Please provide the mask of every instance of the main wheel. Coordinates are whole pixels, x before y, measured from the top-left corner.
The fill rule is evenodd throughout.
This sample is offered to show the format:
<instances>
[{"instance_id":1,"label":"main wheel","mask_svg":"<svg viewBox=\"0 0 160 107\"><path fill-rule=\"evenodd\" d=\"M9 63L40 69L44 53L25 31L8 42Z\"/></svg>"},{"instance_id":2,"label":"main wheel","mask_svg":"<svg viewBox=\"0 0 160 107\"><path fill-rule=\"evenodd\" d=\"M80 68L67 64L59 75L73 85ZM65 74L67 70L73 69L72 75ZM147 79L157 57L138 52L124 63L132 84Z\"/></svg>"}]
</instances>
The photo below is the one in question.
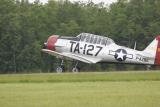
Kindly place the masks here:
<instances>
[{"instance_id":1,"label":"main wheel","mask_svg":"<svg viewBox=\"0 0 160 107\"><path fill-rule=\"evenodd\" d=\"M74 67L72 70L72 72L76 73L80 71L81 70L77 67Z\"/></svg>"},{"instance_id":2,"label":"main wheel","mask_svg":"<svg viewBox=\"0 0 160 107\"><path fill-rule=\"evenodd\" d=\"M58 66L56 69L57 74L58 73L60 73L64 72L64 67L62 66Z\"/></svg>"}]
</instances>

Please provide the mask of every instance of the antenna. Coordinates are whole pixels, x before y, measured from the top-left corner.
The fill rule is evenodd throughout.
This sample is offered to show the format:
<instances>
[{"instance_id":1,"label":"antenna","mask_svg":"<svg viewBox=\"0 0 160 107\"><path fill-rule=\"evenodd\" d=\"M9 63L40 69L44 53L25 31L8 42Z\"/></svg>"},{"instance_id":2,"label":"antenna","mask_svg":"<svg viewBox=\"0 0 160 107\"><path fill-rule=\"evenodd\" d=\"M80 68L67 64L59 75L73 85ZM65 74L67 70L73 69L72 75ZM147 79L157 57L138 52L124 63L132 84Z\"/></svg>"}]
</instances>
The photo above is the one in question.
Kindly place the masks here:
<instances>
[{"instance_id":1,"label":"antenna","mask_svg":"<svg viewBox=\"0 0 160 107\"><path fill-rule=\"evenodd\" d=\"M136 42L135 40L134 49L135 51L136 48Z\"/></svg>"}]
</instances>

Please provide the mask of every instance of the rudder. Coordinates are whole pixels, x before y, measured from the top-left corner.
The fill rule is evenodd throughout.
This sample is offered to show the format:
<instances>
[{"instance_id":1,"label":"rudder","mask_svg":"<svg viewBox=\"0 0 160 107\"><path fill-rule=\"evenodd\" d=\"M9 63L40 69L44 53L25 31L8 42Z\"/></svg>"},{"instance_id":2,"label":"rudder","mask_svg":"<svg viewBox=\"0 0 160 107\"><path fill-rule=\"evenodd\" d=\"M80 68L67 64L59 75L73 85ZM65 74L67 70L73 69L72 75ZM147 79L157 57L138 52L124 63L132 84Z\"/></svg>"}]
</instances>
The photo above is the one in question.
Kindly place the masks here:
<instances>
[{"instance_id":1,"label":"rudder","mask_svg":"<svg viewBox=\"0 0 160 107\"><path fill-rule=\"evenodd\" d=\"M156 39L158 41L157 46L155 57L155 63L153 64L158 65L160 65L160 36L157 36Z\"/></svg>"}]
</instances>

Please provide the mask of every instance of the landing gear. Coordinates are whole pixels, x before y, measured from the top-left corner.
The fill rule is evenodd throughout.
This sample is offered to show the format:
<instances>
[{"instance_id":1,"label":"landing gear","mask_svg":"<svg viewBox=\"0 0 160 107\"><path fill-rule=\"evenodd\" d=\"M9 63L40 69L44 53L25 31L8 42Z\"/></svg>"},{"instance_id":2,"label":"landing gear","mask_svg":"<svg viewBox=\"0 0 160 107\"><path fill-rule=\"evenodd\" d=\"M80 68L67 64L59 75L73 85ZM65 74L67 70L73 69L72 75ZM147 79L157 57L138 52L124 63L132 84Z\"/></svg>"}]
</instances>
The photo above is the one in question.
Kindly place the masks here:
<instances>
[{"instance_id":1,"label":"landing gear","mask_svg":"<svg viewBox=\"0 0 160 107\"><path fill-rule=\"evenodd\" d=\"M57 73L61 73L65 71L64 64L63 66L64 60L61 60L61 63L58 67L57 65L56 71Z\"/></svg>"},{"instance_id":2,"label":"landing gear","mask_svg":"<svg viewBox=\"0 0 160 107\"><path fill-rule=\"evenodd\" d=\"M59 66L56 68L56 72L59 73L65 72L64 71L64 66Z\"/></svg>"},{"instance_id":3,"label":"landing gear","mask_svg":"<svg viewBox=\"0 0 160 107\"><path fill-rule=\"evenodd\" d=\"M56 71L57 73L61 73L65 71L64 62L64 60L62 58L60 65L57 66ZM72 67L72 72L75 73L79 72L80 70L80 68L78 66L78 61L76 61L76 62L73 68Z\"/></svg>"},{"instance_id":4,"label":"landing gear","mask_svg":"<svg viewBox=\"0 0 160 107\"><path fill-rule=\"evenodd\" d=\"M78 66L77 68L78 62L77 60L76 63L74 67L72 68L72 72L75 73L79 72L80 70L80 68Z\"/></svg>"},{"instance_id":5,"label":"landing gear","mask_svg":"<svg viewBox=\"0 0 160 107\"><path fill-rule=\"evenodd\" d=\"M81 70L77 67L74 67L72 70L73 73L76 73L80 71Z\"/></svg>"}]
</instances>

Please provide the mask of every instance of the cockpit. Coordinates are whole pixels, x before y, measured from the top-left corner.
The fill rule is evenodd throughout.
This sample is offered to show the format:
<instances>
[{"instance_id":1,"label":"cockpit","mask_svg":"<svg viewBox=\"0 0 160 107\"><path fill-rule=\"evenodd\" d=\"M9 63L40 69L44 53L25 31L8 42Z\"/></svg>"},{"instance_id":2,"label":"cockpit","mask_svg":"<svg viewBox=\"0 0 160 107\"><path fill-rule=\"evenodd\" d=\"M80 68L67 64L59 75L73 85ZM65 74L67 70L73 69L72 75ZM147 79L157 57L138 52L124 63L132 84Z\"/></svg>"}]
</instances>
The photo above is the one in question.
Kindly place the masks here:
<instances>
[{"instance_id":1,"label":"cockpit","mask_svg":"<svg viewBox=\"0 0 160 107\"><path fill-rule=\"evenodd\" d=\"M86 43L98 44L106 46L111 44L115 42L111 39L107 37L105 37L98 35L87 33L80 33L78 36L74 37L66 37L62 36L59 38L64 39L65 39L77 41L88 42Z\"/></svg>"},{"instance_id":2,"label":"cockpit","mask_svg":"<svg viewBox=\"0 0 160 107\"><path fill-rule=\"evenodd\" d=\"M105 37L98 35L87 33L82 33L78 35L77 38L79 38L80 41L91 43L95 44L99 44L104 45L104 46L109 45L115 42L111 39L107 37Z\"/></svg>"}]
</instances>

